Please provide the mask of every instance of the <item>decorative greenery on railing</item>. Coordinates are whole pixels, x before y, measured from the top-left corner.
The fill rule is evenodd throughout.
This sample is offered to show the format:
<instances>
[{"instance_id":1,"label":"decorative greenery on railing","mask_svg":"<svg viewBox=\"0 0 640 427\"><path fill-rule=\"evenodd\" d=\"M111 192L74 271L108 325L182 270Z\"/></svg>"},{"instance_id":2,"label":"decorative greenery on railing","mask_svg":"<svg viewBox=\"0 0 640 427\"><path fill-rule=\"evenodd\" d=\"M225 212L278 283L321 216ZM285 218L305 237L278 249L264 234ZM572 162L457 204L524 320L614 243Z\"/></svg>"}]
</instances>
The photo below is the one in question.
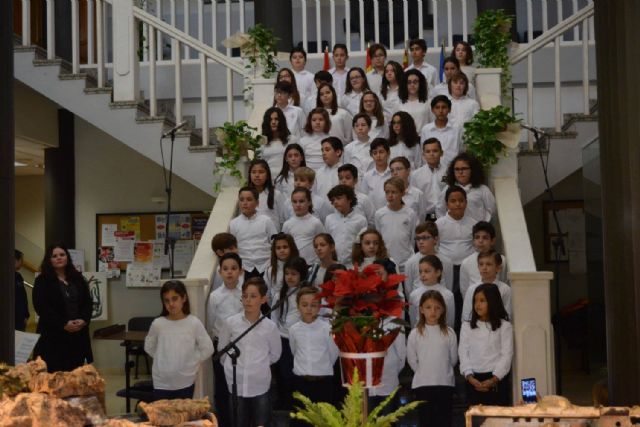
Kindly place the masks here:
<instances>
[{"instance_id":1,"label":"decorative greenery on railing","mask_svg":"<svg viewBox=\"0 0 640 427\"><path fill-rule=\"evenodd\" d=\"M464 124L464 134L463 139L466 146L466 152L476 156L486 169L497 163L500 155L505 155L507 147L501 139L499 134L507 131L510 124L519 123L519 120L512 116L510 111L507 107L501 106L497 106L491 109L479 111L472 119Z\"/></svg>"},{"instance_id":2,"label":"decorative greenery on railing","mask_svg":"<svg viewBox=\"0 0 640 427\"><path fill-rule=\"evenodd\" d=\"M214 169L214 175L219 177L214 186L214 191L218 194L222 185L222 180L225 175L230 176L237 179L241 186L243 183L243 176L242 172L238 167L241 158L247 156L249 150L257 154L259 150L262 137L256 133L257 129L248 125L246 121L242 120L235 123L225 122L223 126L216 128L215 133L217 138L220 143L222 153L216 158L216 165Z\"/></svg>"},{"instance_id":3,"label":"decorative greenery on railing","mask_svg":"<svg viewBox=\"0 0 640 427\"><path fill-rule=\"evenodd\" d=\"M246 69L254 69L254 77L256 77L256 71L260 69L262 78L271 78L278 68L276 60L277 51L276 46L279 39L273 35L272 30L259 23L249 29L247 33L249 36L249 43L243 47L250 64L247 64Z\"/></svg>"},{"instance_id":4,"label":"decorative greenery on railing","mask_svg":"<svg viewBox=\"0 0 640 427\"><path fill-rule=\"evenodd\" d=\"M504 10L488 10L483 12L476 18L473 29L474 33L474 43L479 65L485 68L502 68L501 86L503 98L509 98L509 89L511 81L511 73L508 52L508 47L511 41L511 29L513 17L506 15Z\"/></svg>"}]
</instances>

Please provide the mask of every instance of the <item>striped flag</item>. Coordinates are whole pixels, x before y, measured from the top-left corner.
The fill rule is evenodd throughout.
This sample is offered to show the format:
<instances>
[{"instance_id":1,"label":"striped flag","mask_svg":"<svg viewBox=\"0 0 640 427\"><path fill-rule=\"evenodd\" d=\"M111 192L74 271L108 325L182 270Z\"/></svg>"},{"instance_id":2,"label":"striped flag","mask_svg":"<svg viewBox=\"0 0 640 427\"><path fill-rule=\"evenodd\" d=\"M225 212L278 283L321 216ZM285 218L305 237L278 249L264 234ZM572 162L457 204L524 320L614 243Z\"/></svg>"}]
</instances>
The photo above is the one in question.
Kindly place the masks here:
<instances>
[{"instance_id":1,"label":"striped flag","mask_svg":"<svg viewBox=\"0 0 640 427\"><path fill-rule=\"evenodd\" d=\"M367 72L367 73L373 69L371 60L370 49L370 45L368 42L367 46L366 55L365 68L365 72Z\"/></svg>"},{"instance_id":2,"label":"striped flag","mask_svg":"<svg viewBox=\"0 0 640 427\"><path fill-rule=\"evenodd\" d=\"M407 47L407 43L405 41L405 46L403 58L402 63L403 69L406 69L409 65L409 60Z\"/></svg>"},{"instance_id":3,"label":"striped flag","mask_svg":"<svg viewBox=\"0 0 640 427\"><path fill-rule=\"evenodd\" d=\"M443 38L441 46L440 59L440 65L439 72L440 82L444 82L445 81L444 76L444 64L446 55L445 54L445 43Z\"/></svg>"},{"instance_id":4,"label":"striped flag","mask_svg":"<svg viewBox=\"0 0 640 427\"><path fill-rule=\"evenodd\" d=\"M323 71L327 71L331 68L330 66L329 55L328 46L326 46L325 48L324 55Z\"/></svg>"}]
</instances>

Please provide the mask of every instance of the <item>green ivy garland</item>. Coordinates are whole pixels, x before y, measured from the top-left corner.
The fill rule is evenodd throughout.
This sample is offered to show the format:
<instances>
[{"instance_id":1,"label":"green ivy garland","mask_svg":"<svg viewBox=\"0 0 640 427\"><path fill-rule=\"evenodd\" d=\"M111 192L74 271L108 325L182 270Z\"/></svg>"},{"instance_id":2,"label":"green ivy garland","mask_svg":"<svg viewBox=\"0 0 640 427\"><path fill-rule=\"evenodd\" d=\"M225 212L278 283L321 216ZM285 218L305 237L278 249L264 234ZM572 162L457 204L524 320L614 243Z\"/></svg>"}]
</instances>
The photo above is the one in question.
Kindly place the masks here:
<instances>
[{"instance_id":1,"label":"green ivy garland","mask_svg":"<svg viewBox=\"0 0 640 427\"><path fill-rule=\"evenodd\" d=\"M256 133L257 129L248 125L246 121L242 120L235 123L226 122L220 127L216 128L215 133L223 151L218 157L214 171L214 175L219 177L214 186L214 191L219 194L222 184L222 178L226 175L234 177L243 185L243 178L242 173L238 168L238 163L242 157L247 155L248 150L252 150L257 155L260 148L262 137Z\"/></svg>"},{"instance_id":2,"label":"green ivy garland","mask_svg":"<svg viewBox=\"0 0 640 427\"><path fill-rule=\"evenodd\" d=\"M519 120L512 116L509 108L502 106L497 106L491 109L479 111L472 119L464 124L464 134L463 139L466 146L466 151L479 159L487 171L493 165L497 163L500 155L506 154L506 148L504 144L498 140L496 134L506 130L508 124L520 122Z\"/></svg>"},{"instance_id":3,"label":"green ivy garland","mask_svg":"<svg viewBox=\"0 0 640 427\"><path fill-rule=\"evenodd\" d=\"M511 41L511 29L513 18L505 14L504 10L488 10L483 12L476 18L473 29L474 33L474 41L475 51L478 57L478 62L481 67L488 68L502 68L501 88L503 97L508 99L511 80L511 74L508 47Z\"/></svg>"},{"instance_id":4,"label":"green ivy garland","mask_svg":"<svg viewBox=\"0 0 640 427\"><path fill-rule=\"evenodd\" d=\"M268 28L259 23L249 29L247 33L250 39L249 43L243 48L248 53L247 57L250 63L244 67L248 69L253 68L255 78L255 71L259 65L262 67L262 78L271 78L278 68L276 60L277 50L276 45L279 39L275 37L272 31Z\"/></svg>"}]
</instances>

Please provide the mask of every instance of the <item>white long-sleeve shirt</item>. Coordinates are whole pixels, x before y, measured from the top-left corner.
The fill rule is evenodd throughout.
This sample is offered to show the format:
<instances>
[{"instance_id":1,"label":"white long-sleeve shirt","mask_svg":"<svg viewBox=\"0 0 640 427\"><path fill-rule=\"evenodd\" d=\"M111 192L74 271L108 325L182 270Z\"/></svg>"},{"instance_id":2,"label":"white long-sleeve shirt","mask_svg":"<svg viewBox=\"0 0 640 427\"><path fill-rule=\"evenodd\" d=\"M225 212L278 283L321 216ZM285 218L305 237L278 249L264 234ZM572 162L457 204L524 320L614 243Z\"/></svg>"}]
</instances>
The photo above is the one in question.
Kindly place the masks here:
<instances>
[{"instance_id":1,"label":"white long-sleeve shirt","mask_svg":"<svg viewBox=\"0 0 640 427\"><path fill-rule=\"evenodd\" d=\"M425 292L430 290L437 291L441 294L445 302L446 310L446 324L450 327L454 327L455 317L455 305L454 296L452 292L441 284L440 283L433 285L426 285L421 282L416 282L416 285L414 289L411 293L408 300L410 304L409 311L412 328L416 326L419 320L419 305L420 299Z\"/></svg>"},{"instance_id":2,"label":"white long-sleeve shirt","mask_svg":"<svg viewBox=\"0 0 640 427\"><path fill-rule=\"evenodd\" d=\"M278 361L282 352L281 340L276 325L269 319L265 319L237 343L237 347L241 351L237 366L237 375L238 395L242 397L254 397L264 394L269 390L271 382L271 370L270 365ZM253 324L245 318L244 312L230 317L227 321L219 337L218 348L223 348ZM233 375L231 359L226 355L221 358L229 391L232 392Z\"/></svg>"},{"instance_id":3,"label":"white long-sleeve shirt","mask_svg":"<svg viewBox=\"0 0 640 427\"><path fill-rule=\"evenodd\" d=\"M464 124L472 119L474 115L480 111L480 108L478 102L468 96L465 96L459 99L450 98L452 104L451 111L449 115L449 120L462 129L464 129Z\"/></svg>"},{"instance_id":4,"label":"white long-sleeve shirt","mask_svg":"<svg viewBox=\"0 0 640 427\"><path fill-rule=\"evenodd\" d=\"M481 276L478 267L478 252L476 252L464 259L461 265L459 282L460 286L460 293L464 299L467 289L472 285L482 283ZM498 275L498 280L506 283L508 282L507 273L508 272L505 255L501 255L502 259L502 268Z\"/></svg>"},{"instance_id":5,"label":"white long-sleeve shirt","mask_svg":"<svg viewBox=\"0 0 640 427\"><path fill-rule=\"evenodd\" d=\"M431 114L430 105L425 102L421 102L417 100L408 101L400 104L399 110L404 111L410 114L414 120L416 127L416 129L420 129L428 123L432 121Z\"/></svg>"},{"instance_id":6,"label":"white long-sleeve shirt","mask_svg":"<svg viewBox=\"0 0 640 427\"><path fill-rule=\"evenodd\" d=\"M361 181L361 191L367 194L372 202L377 211L379 209L387 205L384 187L384 183L392 176L389 168L382 172L380 172L374 167L365 173Z\"/></svg>"},{"instance_id":7,"label":"white long-sleeve shirt","mask_svg":"<svg viewBox=\"0 0 640 427\"><path fill-rule=\"evenodd\" d=\"M289 333L289 344L294 358L293 373L299 376L307 375L312 376L329 376L333 375L333 367L339 353L338 349L331 336L331 326L328 322L318 317L312 323L307 323L300 321L291 326Z\"/></svg>"},{"instance_id":8,"label":"white long-sleeve shirt","mask_svg":"<svg viewBox=\"0 0 640 427\"><path fill-rule=\"evenodd\" d=\"M288 128L291 134L299 138L302 135L306 120L303 110L299 107L289 104L284 108L280 108L285 116Z\"/></svg>"},{"instance_id":9,"label":"white long-sleeve shirt","mask_svg":"<svg viewBox=\"0 0 640 427\"><path fill-rule=\"evenodd\" d=\"M312 215L320 220L324 224L327 216L335 211L333 207L326 196L322 197L312 192L312 201L313 211ZM292 204L291 199L287 199L285 205L284 211L285 213L284 218L291 218L295 215Z\"/></svg>"},{"instance_id":10,"label":"white long-sleeve shirt","mask_svg":"<svg viewBox=\"0 0 640 427\"><path fill-rule=\"evenodd\" d=\"M235 236L238 242L238 254L243 261L243 269L250 272L255 268L262 273L267 267L270 260L271 236L278 232L277 228L269 217L257 213L249 218L242 214L230 221L229 232Z\"/></svg>"},{"instance_id":11,"label":"white long-sleeve shirt","mask_svg":"<svg viewBox=\"0 0 640 427\"><path fill-rule=\"evenodd\" d=\"M434 213L436 209L442 191L447 185L441 180L446 173L446 167L441 164L436 168L432 168L426 164L413 171L410 178L410 184L422 190L425 195L425 208L427 213Z\"/></svg>"},{"instance_id":12,"label":"white long-sleeve shirt","mask_svg":"<svg viewBox=\"0 0 640 427\"><path fill-rule=\"evenodd\" d=\"M327 193L334 187L339 184L338 168L343 164L339 162L332 166L325 164L316 171L316 176L315 176L313 192L320 197L327 200Z\"/></svg>"},{"instance_id":13,"label":"white long-sleeve shirt","mask_svg":"<svg viewBox=\"0 0 640 427\"><path fill-rule=\"evenodd\" d=\"M374 219L376 210L374 205L370 198L365 194L361 192L356 190L357 205L356 205L353 210L363 215L367 220L369 226L374 228L375 224Z\"/></svg>"},{"instance_id":14,"label":"white long-sleeve shirt","mask_svg":"<svg viewBox=\"0 0 640 427\"><path fill-rule=\"evenodd\" d=\"M327 138L330 135L327 133L304 133L300 140L299 144L301 145L304 151L306 166L316 171L325 165L322 156L321 141Z\"/></svg>"},{"instance_id":15,"label":"white long-sleeve shirt","mask_svg":"<svg viewBox=\"0 0 640 427\"><path fill-rule=\"evenodd\" d=\"M441 144L443 155L441 159L441 165L446 169L453 158L458 155L462 147L462 132L460 128L454 125L450 119L445 126L441 128L436 126L435 122L426 124L420 131L420 140L423 144L428 138L436 138Z\"/></svg>"},{"instance_id":16,"label":"white long-sleeve shirt","mask_svg":"<svg viewBox=\"0 0 640 427\"><path fill-rule=\"evenodd\" d=\"M360 102L364 92L358 92L352 91L348 93L344 93L339 99L339 107L343 108L349 112L353 116L359 113L360 107Z\"/></svg>"},{"instance_id":17,"label":"white long-sleeve shirt","mask_svg":"<svg viewBox=\"0 0 640 427\"><path fill-rule=\"evenodd\" d=\"M271 172L272 180L279 174L282 169L283 164L284 152L288 143L293 141L287 141L287 143L283 143L280 139L269 141L269 144L262 146L260 152L260 158L264 159L268 164Z\"/></svg>"},{"instance_id":18,"label":"white long-sleeve shirt","mask_svg":"<svg viewBox=\"0 0 640 427\"><path fill-rule=\"evenodd\" d=\"M466 214L460 220L456 220L447 214L435 221L439 231L439 250L445 257L449 258L454 265L460 265L465 258L474 252L472 233L473 227L477 221Z\"/></svg>"},{"instance_id":19,"label":"white long-sleeve shirt","mask_svg":"<svg viewBox=\"0 0 640 427\"><path fill-rule=\"evenodd\" d=\"M331 122L331 128L329 134L330 136L334 136L338 138L345 144L351 141L352 137L352 115L345 109L338 107L335 114L331 114L331 110L326 110L329 114Z\"/></svg>"},{"instance_id":20,"label":"white long-sleeve shirt","mask_svg":"<svg viewBox=\"0 0 640 427\"><path fill-rule=\"evenodd\" d=\"M469 322L463 322L461 329L459 348L460 372L465 376L475 373L491 373L499 379L503 378L510 372L513 353L513 330L510 322L502 320L499 328L492 332L490 322L478 321L477 327L472 329Z\"/></svg>"},{"instance_id":21,"label":"white long-sleeve shirt","mask_svg":"<svg viewBox=\"0 0 640 427\"><path fill-rule=\"evenodd\" d=\"M177 390L189 387L194 384L200 364L212 355L214 350L212 341L200 320L192 315L188 315L184 318L179 320L170 320L164 317L158 317L152 322L144 344L144 349L153 359L152 376L154 388L164 390Z\"/></svg>"},{"instance_id":22,"label":"white long-sleeve shirt","mask_svg":"<svg viewBox=\"0 0 640 427\"><path fill-rule=\"evenodd\" d=\"M297 307L296 298L300 287L294 288L289 287L287 294L287 301L274 310L271 314L271 319L276 325L281 337L285 338L289 338L289 332L291 327L300 320L300 313ZM279 290L277 294L274 295L273 301L273 305L277 304L280 300L280 294L281 290Z\"/></svg>"},{"instance_id":23,"label":"white long-sleeve shirt","mask_svg":"<svg viewBox=\"0 0 640 427\"><path fill-rule=\"evenodd\" d=\"M424 76L427 82L429 92L436 84L436 77L438 73L435 67L429 64L425 61L417 68L413 63L406 68L405 72L412 69L418 69Z\"/></svg>"},{"instance_id":24,"label":"white long-sleeve shirt","mask_svg":"<svg viewBox=\"0 0 640 427\"><path fill-rule=\"evenodd\" d=\"M397 211L393 211L386 206L376 211L375 217L375 224L376 228L381 234L388 250L389 254L402 269L405 263L413 254L415 230L417 219L415 212L406 206Z\"/></svg>"},{"instance_id":25,"label":"white long-sleeve shirt","mask_svg":"<svg viewBox=\"0 0 640 427\"><path fill-rule=\"evenodd\" d=\"M370 152L370 145L371 139L363 142L359 140L354 140L344 148L343 159L344 164L351 163L358 169L358 181L362 184L363 177L366 172L373 168L373 161Z\"/></svg>"},{"instance_id":26,"label":"white long-sleeve shirt","mask_svg":"<svg viewBox=\"0 0 640 427\"><path fill-rule=\"evenodd\" d=\"M243 311L241 283L237 283L235 287L231 289L224 285L213 291L208 300L207 305L207 330L212 338L218 337L227 319L232 316Z\"/></svg>"},{"instance_id":27,"label":"white long-sleeve shirt","mask_svg":"<svg viewBox=\"0 0 640 427\"><path fill-rule=\"evenodd\" d=\"M416 214L417 219L418 223L424 220L426 216L426 201L424 193L421 190L414 186L409 185L402 199L406 206L413 210Z\"/></svg>"},{"instance_id":28,"label":"white long-sleeve shirt","mask_svg":"<svg viewBox=\"0 0 640 427\"><path fill-rule=\"evenodd\" d=\"M456 184L464 189L467 194L467 205L465 214L479 221L485 221L489 222L496 213L497 208L495 198L492 192L486 185L482 184L476 187L472 187L470 183L464 186ZM446 194L446 186L440 194L436 208L436 216L440 217L445 215L447 210L445 198Z\"/></svg>"},{"instance_id":29,"label":"white long-sleeve shirt","mask_svg":"<svg viewBox=\"0 0 640 427\"><path fill-rule=\"evenodd\" d=\"M275 295L279 292L283 282L284 274L284 267L285 261L277 260L276 262L277 264L275 280L272 277L273 268L270 265L265 271L263 278L268 288L269 302L271 304L273 300Z\"/></svg>"},{"instance_id":30,"label":"white long-sleeve shirt","mask_svg":"<svg viewBox=\"0 0 640 427\"><path fill-rule=\"evenodd\" d=\"M328 70L328 72L332 75L333 81L332 79L332 84L335 90L337 95L339 98L343 96L345 92L346 88L346 81L348 73L350 69L346 66L344 70L338 71L335 67Z\"/></svg>"},{"instance_id":31,"label":"white long-sleeve shirt","mask_svg":"<svg viewBox=\"0 0 640 427\"><path fill-rule=\"evenodd\" d=\"M280 230L281 226L285 219L285 214L286 199L282 193L278 190L274 188L273 208L269 210L268 203L268 199L269 193L266 189L259 193L259 203L256 209L257 213L269 217L278 230Z\"/></svg>"},{"instance_id":32,"label":"white long-sleeve shirt","mask_svg":"<svg viewBox=\"0 0 640 427\"><path fill-rule=\"evenodd\" d=\"M464 321L469 322L471 319L474 304L473 295L476 288L483 283L476 283L469 287L464 295L464 296L461 320ZM497 286L501 296L502 302L506 311L510 319L512 315L511 302L511 288L506 283L496 280L492 282Z\"/></svg>"},{"instance_id":33,"label":"white long-sleeve shirt","mask_svg":"<svg viewBox=\"0 0 640 427\"><path fill-rule=\"evenodd\" d=\"M400 110L401 101L398 92L398 88L393 89L388 87L386 99L380 96L380 100L382 104L384 112L385 118L388 121L390 121L393 115Z\"/></svg>"},{"instance_id":34,"label":"white long-sleeve shirt","mask_svg":"<svg viewBox=\"0 0 640 427\"><path fill-rule=\"evenodd\" d=\"M300 256L306 260L308 264L318 261L313 246L313 239L317 234L325 232L325 228L320 220L311 214L307 214L301 217L295 215L288 219L283 225L282 231L285 233L291 234L298 248Z\"/></svg>"},{"instance_id":35,"label":"white long-sleeve shirt","mask_svg":"<svg viewBox=\"0 0 640 427\"><path fill-rule=\"evenodd\" d=\"M404 141L398 141L397 144L390 147L390 159L401 156L406 158L410 161L411 169L413 170L419 167L422 163L422 155L420 145L419 143L411 147L407 146Z\"/></svg>"},{"instance_id":36,"label":"white long-sleeve shirt","mask_svg":"<svg viewBox=\"0 0 640 427\"><path fill-rule=\"evenodd\" d=\"M458 360L458 352L456 335L453 329L449 327L446 336L441 330L439 325L425 325L422 335L417 329L413 329L409 335L407 345L407 361L414 372L412 383L412 389L425 386L455 386L455 381L453 369Z\"/></svg>"},{"instance_id":37,"label":"white long-sleeve shirt","mask_svg":"<svg viewBox=\"0 0 640 427\"><path fill-rule=\"evenodd\" d=\"M419 262L425 255L419 252L415 252L406 262L404 268L404 273L406 277L405 281L407 285L407 289L410 291L416 288L421 284L419 272ZM452 291L453 283L453 265L450 259L438 252L435 254L440 260L443 265L442 277L441 278L440 283L448 289Z\"/></svg>"},{"instance_id":38,"label":"white long-sleeve shirt","mask_svg":"<svg viewBox=\"0 0 640 427\"><path fill-rule=\"evenodd\" d=\"M335 241L335 247L339 262L346 265L351 263L352 246L360 232L368 227L367 219L362 215L352 210L349 214L344 215L338 212L332 213L326 218L325 227L328 233L332 235Z\"/></svg>"},{"instance_id":39,"label":"white long-sleeve shirt","mask_svg":"<svg viewBox=\"0 0 640 427\"><path fill-rule=\"evenodd\" d=\"M301 101L307 98L317 92L316 86L314 80L314 73L304 69L299 71L292 70L295 77L296 82L296 86L300 95Z\"/></svg>"}]
</instances>

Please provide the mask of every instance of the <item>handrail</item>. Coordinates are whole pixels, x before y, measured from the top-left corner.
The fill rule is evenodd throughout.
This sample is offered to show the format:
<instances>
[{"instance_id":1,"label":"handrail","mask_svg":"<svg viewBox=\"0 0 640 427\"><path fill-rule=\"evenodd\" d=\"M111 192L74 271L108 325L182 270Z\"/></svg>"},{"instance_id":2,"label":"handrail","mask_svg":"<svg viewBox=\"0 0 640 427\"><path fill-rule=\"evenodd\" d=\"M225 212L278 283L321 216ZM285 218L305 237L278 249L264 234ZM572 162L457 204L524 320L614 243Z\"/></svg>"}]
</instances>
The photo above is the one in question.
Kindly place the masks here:
<instances>
[{"instance_id":1,"label":"handrail","mask_svg":"<svg viewBox=\"0 0 640 427\"><path fill-rule=\"evenodd\" d=\"M30 262L26 260L23 260L23 267L32 272L35 273L40 271L40 268Z\"/></svg>"},{"instance_id":2,"label":"handrail","mask_svg":"<svg viewBox=\"0 0 640 427\"><path fill-rule=\"evenodd\" d=\"M569 29L570 29L594 15L594 3L589 3L589 4L561 22L541 34L532 41L526 44L520 45L520 48L510 56L510 61L512 65L516 64L527 58L528 55L540 49L553 41Z\"/></svg>"},{"instance_id":3,"label":"handrail","mask_svg":"<svg viewBox=\"0 0 640 427\"><path fill-rule=\"evenodd\" d=\"M134 17L177 40L182 44L186 45L213 60L223 65L229 69L245 77L249 77L246 69L236 60L231 57L221 53L179 29L161 20L138 7L134 7L133 10Z\"/></svg>"}]
</instances>

